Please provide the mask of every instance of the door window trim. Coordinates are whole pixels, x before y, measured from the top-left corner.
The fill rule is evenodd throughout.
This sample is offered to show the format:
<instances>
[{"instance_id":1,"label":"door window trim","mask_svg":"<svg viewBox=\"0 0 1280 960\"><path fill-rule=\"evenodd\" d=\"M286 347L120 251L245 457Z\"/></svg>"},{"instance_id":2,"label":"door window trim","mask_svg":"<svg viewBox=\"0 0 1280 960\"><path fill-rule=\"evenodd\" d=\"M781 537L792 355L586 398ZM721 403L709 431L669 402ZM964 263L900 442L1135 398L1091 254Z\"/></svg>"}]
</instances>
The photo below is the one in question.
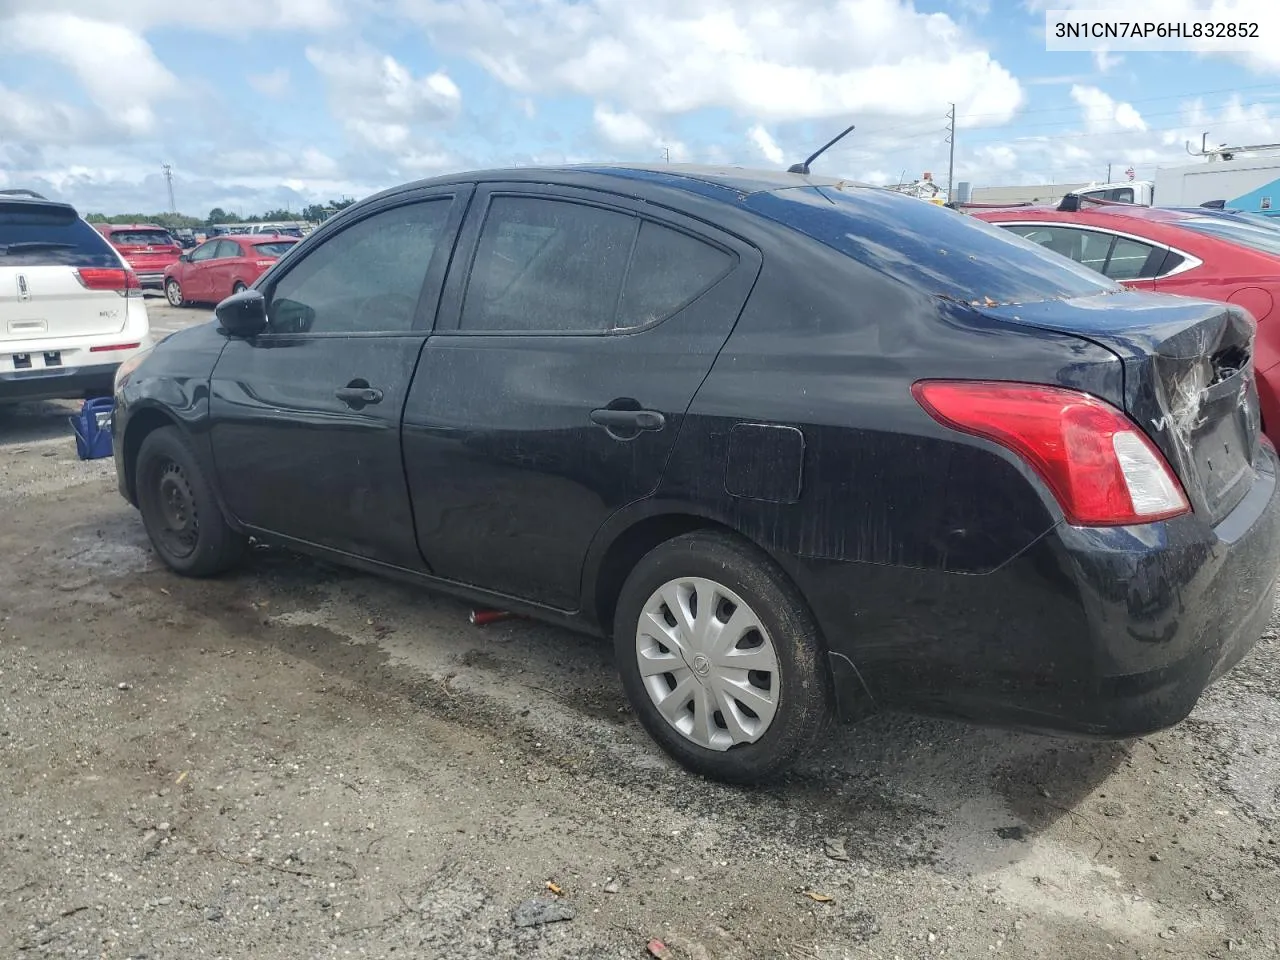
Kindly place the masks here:
<instances>
[{"instance_id":1,"label":"door window trim","mask_svg":"<svg viewBox=\"0 0 1280 960\"><path fill-rule=\"evenodd\" d=\"M617 202L611 195L584 188L555 185L492 184L482 192L483 208L472 211L458 241L461 248L465 239L465 253L457 265L458 285L449 293L449 329L436 329L435 334L465 337L541 338L552 337L612 337L633 335L651 330L687 308L741 267L744 258L732 246L683 225L667 221ZM534 199L592 207L625 216L635 222L630 251L613 311L613 320L616 324L622 296L634 262L635 251L644 222L680 233L723 252L730 258L729 264L711 283L664 315L646 323L627 327L611 326L607 329L555 330L527 330L465 329L461 326L466 298L479 249L481 236L494 200L501 198Z\"/></svg>"},{"instance_id":2,"label":"door window trim","mask_svg":"<svg viewBox=\"0 0 1280 960\"><path fill-rule=\"evenodd\" d=\"M1049 220L988 221L1001 228L1016 227L1048 227L1104 234L1140 243L1153 248L1164 250L1167 254L1171 252L1182 258L1181 262L1170 271L1147 277L1127 278L1123 283L1164 280L1203 265L1203 261L1182 249L1160 241L1107 227Z\"/></svg>"},{"instance_id":3,"label":"door window trim","mask_svg":"<svg viewBox=\"0 0 1280 960\"><path fill-rule=\"evenodd\" d=\"M398 192L341 221L328 231L322 227L294 246L308 245L305 251L289 250L264 273L258 284L264 295L268 312L278 284L324 244L358 224L388 211L424 202L449 201L449 208L444 231L428 265L420 291L412 325L407 330L375 331L275 332L269 327L253 339L279 343L318 339L345 339L379 337L419 337L430 335L434 330L444 294L444 288L475 188L471 182L445 184L433 189ZM428 295L433 286L437 293L433 298Z\"/></svg>"}]
</instances>

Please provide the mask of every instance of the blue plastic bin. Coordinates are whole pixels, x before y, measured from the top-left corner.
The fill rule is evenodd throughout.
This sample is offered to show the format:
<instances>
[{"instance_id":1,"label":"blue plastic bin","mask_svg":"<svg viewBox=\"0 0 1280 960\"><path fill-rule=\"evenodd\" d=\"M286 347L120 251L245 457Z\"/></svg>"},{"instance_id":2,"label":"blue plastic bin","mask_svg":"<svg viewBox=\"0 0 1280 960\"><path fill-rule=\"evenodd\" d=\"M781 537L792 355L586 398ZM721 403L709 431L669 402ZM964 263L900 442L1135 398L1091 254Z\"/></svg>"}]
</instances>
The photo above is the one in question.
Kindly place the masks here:
<instances>
[{"instance_id":1,"label":"blue plastic bin","mask_svg":"<svg viewBox=\"0 0 1280 960\"><path fill-rule=\"evenodd\" d=\"M77 451L79 458L83 460L110 457L113 453L111 429L114 401L111 397L86 399L79 413L69 419L76 437Z\"/></svg>"}]
</instances>

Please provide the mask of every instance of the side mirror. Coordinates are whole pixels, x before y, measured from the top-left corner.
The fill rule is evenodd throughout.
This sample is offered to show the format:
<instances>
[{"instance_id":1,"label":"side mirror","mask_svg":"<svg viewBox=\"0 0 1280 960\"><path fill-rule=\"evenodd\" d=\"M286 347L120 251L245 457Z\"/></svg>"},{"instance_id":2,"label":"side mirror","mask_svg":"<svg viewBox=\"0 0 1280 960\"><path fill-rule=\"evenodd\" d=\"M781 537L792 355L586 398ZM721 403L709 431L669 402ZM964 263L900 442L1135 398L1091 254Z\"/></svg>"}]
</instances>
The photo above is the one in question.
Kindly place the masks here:
<instances>
[{"instance_id":1,"label":"side mirror","mask_svg":"<svg viewBox=\"0 0 1280 960\"><path fill-rule=\"evenodd\" d=\"M180 261L185 262L191 262L191 253L181 253L179 259Z\"/></svg>"},{"instance_id":2,"label":"side mirror","mask_svg":"<svg viewBox=\"0 0 1280 960\"><path fill-rule=\"evenodd\" d=\"M215 317L219 325L229 336L243 338L253 337L263 332L267 325L266 301L262 292L255 289L247 289L220 302L215 309Z\"/></svg>"}]
</instances>

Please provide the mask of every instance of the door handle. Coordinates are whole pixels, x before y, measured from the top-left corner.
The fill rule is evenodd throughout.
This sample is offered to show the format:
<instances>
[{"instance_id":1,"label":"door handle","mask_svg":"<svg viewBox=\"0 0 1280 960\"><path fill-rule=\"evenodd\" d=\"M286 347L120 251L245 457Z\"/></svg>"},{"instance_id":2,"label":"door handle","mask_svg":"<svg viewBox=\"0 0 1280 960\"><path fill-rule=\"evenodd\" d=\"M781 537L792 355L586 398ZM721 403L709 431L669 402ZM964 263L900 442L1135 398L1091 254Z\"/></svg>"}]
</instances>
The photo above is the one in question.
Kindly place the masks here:
<instances>
[{"instance_id":1,"label":"door handle","mask_svg":"<svg viewBox=\"0 0 1280 960\"><path fill-rule=\"evenodd\" d=\"M335 391L335 397L348 405L354 405L378 404L383 398L383 390L366 386L353 386L341 387Z\"/></svg>"},{"instance_id":2,"label":"door handle","mask_svg":"<svg viewBox=\"0 0 1280 960\"><path fill-rule=\"evenodd\" d=\"M660 412L648 410L626 410L604 408L593 410L590 415L591 422L611 430L618 429L644 431L659 431L665 427L665 417Z\"/></svg>"}]
</instances>

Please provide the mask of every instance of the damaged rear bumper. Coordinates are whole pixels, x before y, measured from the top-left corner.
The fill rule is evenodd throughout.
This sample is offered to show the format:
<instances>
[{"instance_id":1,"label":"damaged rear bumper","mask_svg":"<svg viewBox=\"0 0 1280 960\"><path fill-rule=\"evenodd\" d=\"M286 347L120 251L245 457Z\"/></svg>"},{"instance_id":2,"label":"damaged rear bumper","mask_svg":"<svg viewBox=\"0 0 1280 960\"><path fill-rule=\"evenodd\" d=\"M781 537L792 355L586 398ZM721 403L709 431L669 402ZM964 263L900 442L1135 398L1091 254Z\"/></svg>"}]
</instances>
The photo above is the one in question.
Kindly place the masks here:
<instances>
[{"instance_id":1,"label":"damaged rear bumper","mask_svg":"<svg viewBox=\"0 0 1280 960\"><path fill-rule=\"evenodd\" d=\"M1120 738L1145 734L1176 724L1189 714L1209 684L1234 666L1257 642L1272 615L1280 566L1280 497L1274 452L1259 450L1257 477L1239 503L1213 527L1195 514L1135 527L1083 528L1059 525L1011 562L987 575L969 575L886 567L858 570L848 563L805 570L803 584L833 649L857 665L858 690L851 670L839 693L844 716L856 716L869 695L878 704L1048 732Z\"/></svg>"}]
</instances>

